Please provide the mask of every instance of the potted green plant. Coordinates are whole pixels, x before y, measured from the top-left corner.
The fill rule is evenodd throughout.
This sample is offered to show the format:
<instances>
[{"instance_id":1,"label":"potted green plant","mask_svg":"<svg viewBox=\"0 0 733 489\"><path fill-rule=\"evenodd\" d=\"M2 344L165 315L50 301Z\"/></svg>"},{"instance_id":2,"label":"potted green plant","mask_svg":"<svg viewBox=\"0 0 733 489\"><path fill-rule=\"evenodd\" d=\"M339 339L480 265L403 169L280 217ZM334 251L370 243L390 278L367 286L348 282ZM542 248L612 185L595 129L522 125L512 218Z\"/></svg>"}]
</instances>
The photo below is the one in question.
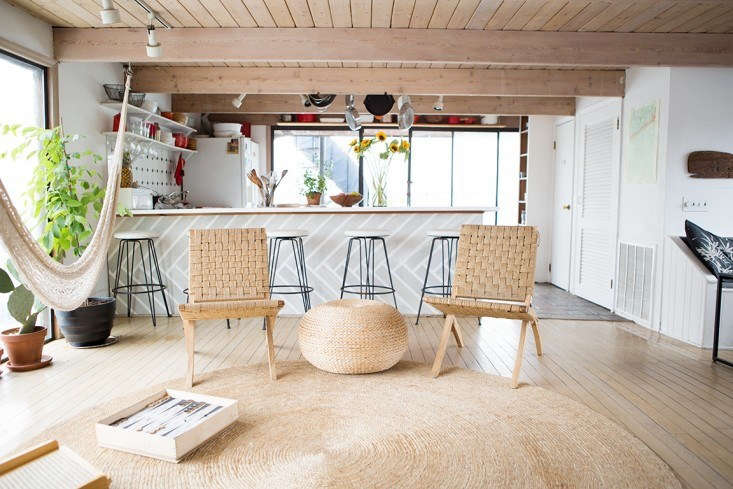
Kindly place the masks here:
<instances>
[{"instance_id":1,"label":"potted green plant","mask_svg":"<svg viewBox=\"0 0 733 489\"><path fill-rule=\"evenodd\" d=\"M310 169L306 169L303 180L304 194L306 197L308 205L320 205L322 195L325 191L327 186L327 175L323 172L316 174Z\"/></svg>"},{"instance_id":2,"label":"potted green plant","mask_svg":"<svg viewBox=\"0 0 733 489\"><path fill-rule=\"evenodd\" d=\"M24 157L28 160L37 160L26 195L32 206L31 211L41 231L39 241L43 248L57 261L62 262L69 256L80 256L90 241L93 230L91 221L99 216L105 192L99 175L90 165L103 159L90 151L78 152L69 150L71 143L78 141L80 136L64 134L61 126L51 129L5 125L1 132L25 137L24 142L9 153L12 158ZM115 299L111 297L92 297L74 311L54 311L61 332L72 346L92 346L104 344L112 330L115 307Z\"/></svg>"},{"instance_id":3,"label":"potted green plant","mask_svg":"<svg viewBox=\"0 0 733 489\"><path fill-rule=\"evenodd\" d=\"M10 276L4 269L0 268L0 293L10 293L7 305L10 314L21 326L4 330L0 334L0 340L5 346L8 355L10 368L17 370L32 370L43 367L50 363L50 359L43 361L42 354L47 328L36 325L37 316L46 307L36 303L33 293L22 284L16 286ZM20 282L10 262L8 260L8 268Z\"/></svg>"}]
</instances>

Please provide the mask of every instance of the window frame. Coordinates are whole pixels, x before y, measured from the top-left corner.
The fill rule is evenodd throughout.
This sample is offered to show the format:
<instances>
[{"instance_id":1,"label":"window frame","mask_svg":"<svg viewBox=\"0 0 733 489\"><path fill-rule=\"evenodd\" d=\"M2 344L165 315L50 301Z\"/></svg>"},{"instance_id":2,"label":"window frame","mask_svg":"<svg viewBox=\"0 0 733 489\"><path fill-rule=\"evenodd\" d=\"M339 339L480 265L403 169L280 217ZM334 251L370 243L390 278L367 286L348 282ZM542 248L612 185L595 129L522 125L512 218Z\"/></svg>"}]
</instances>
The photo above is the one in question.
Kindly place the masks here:
<instances>
[{"instance_id":1,"label":"window frame","mask_svg":"<svg viewBox=\"0 0 733 489\"><path fill-rule=\"evenodd\" d=\"M495 206L498 206L499 180L499 162L501 133L518 133L520 128L500 128L474 127L456 124L456 127L444 127L414 126L409 129L407 138L412 148L414 132L451 132L451 172L450 195L451 207L453 206L454 168L453 160L455 132L497 133L496 158ZM307 132L312 131L349 131L355 134L358 141L363 140L365 127L362 125L358 131L350 131L348 127L342 124L322 125L286 124L274 124L270 126L270 139L273 143L269 156L268 166L270 170L275 170L274 161L274 145L275 131L282 130ZM412 181L412 151L409 151L407 162L407 180L406 197L407 207L412 207L411 199ZM364 166L363 157L359 156L358 160L359 164L359 172L358 183L359 193L364 194ZM396 124L390 123L384 124L369 124L368 129L394 129ZM498 216L494 212L494 220L498 220ZM357 205L365 206L364 200Z\"/></svg>"}]
</instances>

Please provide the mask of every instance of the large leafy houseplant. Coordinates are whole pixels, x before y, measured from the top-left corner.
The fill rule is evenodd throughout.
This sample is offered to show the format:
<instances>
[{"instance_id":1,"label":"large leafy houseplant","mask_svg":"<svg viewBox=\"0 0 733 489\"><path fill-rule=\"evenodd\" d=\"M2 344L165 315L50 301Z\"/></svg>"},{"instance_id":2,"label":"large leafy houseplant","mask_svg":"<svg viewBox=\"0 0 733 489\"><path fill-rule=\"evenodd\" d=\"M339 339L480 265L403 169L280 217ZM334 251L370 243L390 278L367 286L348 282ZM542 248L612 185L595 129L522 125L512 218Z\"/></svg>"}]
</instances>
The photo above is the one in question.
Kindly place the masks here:
<instances>
[{"instance_id":1,"label":"large leafy houseplant","mask_svg":"<svg viewBox=\"0 0 733 489\"><path fill-rule=\"evenodd\" d=\"M98 173L90 166L103 158L90 151L79 152L67 150L69 145L79 140L79 135L66 135L60 126L52 129L4 125L1 130L3 135L10 133L15 136L22 136L26 139L9 153L13 160L23 156L26 160L37 160L26 195L31 205L30 209L33 217L41 229L40 244L58 261L62 262L69 253L79 257L86 247L93 232L90 220L98 217L103 203L105 191L101 184L101 179Z\"/></svg>"},{"instance_id":2,"label":"large leafy houseplant","mask_svg":"<svg viewBox=\"0 0 733 489\"><path fill-rule=\"evenodd\" d=\"M24 137L24 141L9 153L13 159L23 158L36 163L26 195L30 205L30 211L40 230L39 243L53 258L60 262L70 255L80 256L89 244L93 230L91 220L98 218L104 201L105 192L100 175L91 167L103 158L90 151L71 151L70 146L79 140L81 136L65 134L61 127L50 129L4 125L1 133ZM113 298L90 298L79 308L73 311L56 311L56 318L64 335L72 346L85 346L104 343L111 331L115 302Z\"/></svg>"}]
</instances>

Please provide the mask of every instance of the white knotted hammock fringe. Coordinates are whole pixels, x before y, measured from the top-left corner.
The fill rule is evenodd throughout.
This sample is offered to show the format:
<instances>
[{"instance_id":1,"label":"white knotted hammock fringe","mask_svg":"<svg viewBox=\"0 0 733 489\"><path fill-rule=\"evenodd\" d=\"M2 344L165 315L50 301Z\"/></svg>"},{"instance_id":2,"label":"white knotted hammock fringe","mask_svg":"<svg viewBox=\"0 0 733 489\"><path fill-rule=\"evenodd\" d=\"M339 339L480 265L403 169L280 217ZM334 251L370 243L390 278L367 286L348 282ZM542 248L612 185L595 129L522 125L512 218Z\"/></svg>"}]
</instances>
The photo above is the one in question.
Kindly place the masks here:
<instances>
[{"instance_id":1,"label":"white knotted hammock fringe","mask_svg":"<svg viewBox=\"0 0 733 489\"><path fill-rule=\"evenodd\" d=\"M108 176L105 196L98 223L90 242L79 259L70 264L61 264L56 261L42 248L23 222L6 189L0 179L0 236L26 287L34 293L38 301L53 308L66 311L78 308L90 295L101 270L105 265L107 250L110 244L116 216L118 191L120 183L126 125L127 105L131 76L127 76L115 149L112 159L108 161Z\"/></svg>"}]
</instances>

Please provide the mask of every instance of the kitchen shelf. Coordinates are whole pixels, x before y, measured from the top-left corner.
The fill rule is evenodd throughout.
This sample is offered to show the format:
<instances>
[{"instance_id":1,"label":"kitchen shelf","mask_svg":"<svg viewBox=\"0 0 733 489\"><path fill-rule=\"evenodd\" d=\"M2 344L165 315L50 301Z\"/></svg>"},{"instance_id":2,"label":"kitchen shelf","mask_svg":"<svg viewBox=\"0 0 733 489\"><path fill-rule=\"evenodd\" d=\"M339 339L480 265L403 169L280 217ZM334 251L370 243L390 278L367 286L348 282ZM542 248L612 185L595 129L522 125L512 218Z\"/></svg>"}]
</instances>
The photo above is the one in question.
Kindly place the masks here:
<instances>
[{"instance_id":1,"label":"kitchen shelf","mask_svg":"<svg viewBox=\"0 0 733 489\"><path fill-rule=\"evenodd\" d=\"M196 154L197 151L186 148L178 147L174 145L171 145L136 134L128 132L124 133L126 138L134 139L138 141L141 141L154 147L165 149L171 151L178 151L184 154ZM117 132L104 132L102 134L108 138L117 136Z\"/></svg>"},{"instance_id":2,"label":"kitchen shelf","mask_svg":"<svg viewBox=\"0 0 733 489\"><path fill-rule=\"evenodd\" d=\"M468 128L482 129L495 128L505 128L508 126L501 124L486 125L476 124L440 124L418 123L411 126L414 128L449 128L453 129ZM333 123L311 122L277 122L275 126L296 127L349 127L344 123ZM387 128L397 128L399 124L393 123L383 123L376 122L372 123L363 123L361 127L370 128L368 127Z\"/></svg>"},{"instance_id":3,"label":"kitchen shelf","mask_svg":"<svg viewBox=\"0 0 733 489\"><path fill-rule=\"evenodd\" d=\"M188 135L196 131L196 129L166 118L160 115L127 103L128 115L141 117L147 121L157 123L162 127L172 131L173 132L179 132ZM109 101L100 103L101 106L113 112L117 113L121 112L122 106L122 102Z\"/></svg>"}]
</instances>

